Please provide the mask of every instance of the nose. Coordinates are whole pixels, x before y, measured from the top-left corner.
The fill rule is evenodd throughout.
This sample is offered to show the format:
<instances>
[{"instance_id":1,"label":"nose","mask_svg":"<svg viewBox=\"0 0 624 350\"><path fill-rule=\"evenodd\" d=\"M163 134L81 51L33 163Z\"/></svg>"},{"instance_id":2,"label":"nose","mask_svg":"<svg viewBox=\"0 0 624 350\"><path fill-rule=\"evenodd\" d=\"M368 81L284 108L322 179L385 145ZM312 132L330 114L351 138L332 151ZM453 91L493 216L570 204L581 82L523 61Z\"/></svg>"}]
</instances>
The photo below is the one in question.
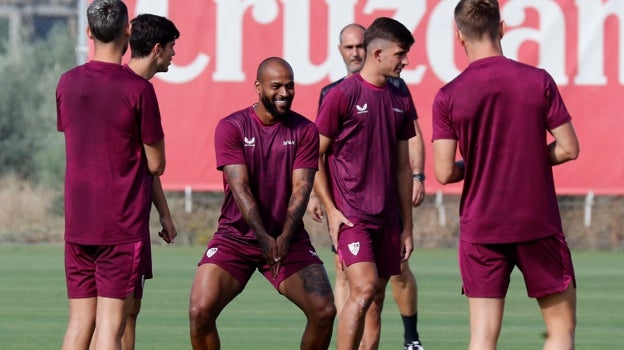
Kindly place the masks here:
<instances>
[{"instance_id":1,"label":"nose","mask_svg":"<svg viewBox=\"0 0 624 350\"><path fill-rule=\"evenodd\" d=\"M289 89L285 86L282 86L279 90L278 92L279 96L286 97L290 95Z\"/></svg>"}]
</instances>

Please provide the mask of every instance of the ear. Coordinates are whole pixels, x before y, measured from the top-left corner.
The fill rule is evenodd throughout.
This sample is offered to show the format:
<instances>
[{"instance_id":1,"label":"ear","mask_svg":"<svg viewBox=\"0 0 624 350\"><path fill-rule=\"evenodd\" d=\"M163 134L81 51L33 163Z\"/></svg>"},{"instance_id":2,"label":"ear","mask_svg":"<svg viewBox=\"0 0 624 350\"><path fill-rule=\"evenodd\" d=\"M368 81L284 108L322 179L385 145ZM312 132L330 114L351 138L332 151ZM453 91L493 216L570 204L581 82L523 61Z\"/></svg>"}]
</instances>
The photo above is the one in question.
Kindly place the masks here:
<instances>
[{"instance_id":1,"label":"ear","mask_svg":"<svg viewBox=\"0 0 624 350\"><path fill-rule=\"evenodd\" d=\"M502 39L504 35L506 29L506 25L504 21L501 21L499 25L499 38Z\"/></svg>"},{"instance_id":2,"label":"ear","mask_svg":"<svg viewBox=\"0 0 624 350\"><path fill-rule=\"evenodd\" d=\"M465 40L462 33L461 32L456 26L455 29L455 35L459 43L463 46L465 46Z\"/></svg>"},{"instance_id":3,"label":"ear","mask_svg":"<svg viewBox=\"0 0 624 350\"><path fill-rule=\"evenodd\" d=\"M88 26L86 27L86 31L87 37L91 40L95 39L94 38L92 33L91 30L90 26Z\"/></svg>"},{"instance_id":4,"label":"ear","mask_svg":"<svg viewBox=\"0 0 624 350\"><path fill-rule=\"evenodd\" d=\"M156 43L152 49L152 53L157 57L160 57L160 55L163 49L161 44L160 43Z\"/></svg>"},{"instance_id":5,"label":"ear","mask_svg":"<svg viewBox=\"0 0 624 350\"><path fill-rule=\"evenodd\" d=\"M261 84L257 79L254 84L256 89L256 91L259 95L261 91Z\"/></svg>"},{"instance_id":6,"label":"ear","mask_svg":"<svg viewBox=\"0 0 624 350\"><path fill-rule=\"evenodd\" d=\"M378 47L379 48L375 48L372 52L372 54L375 60L377 60L379 63L381 60L381 55L383 51L383 49Z\"/></svg>"}]
</instances>

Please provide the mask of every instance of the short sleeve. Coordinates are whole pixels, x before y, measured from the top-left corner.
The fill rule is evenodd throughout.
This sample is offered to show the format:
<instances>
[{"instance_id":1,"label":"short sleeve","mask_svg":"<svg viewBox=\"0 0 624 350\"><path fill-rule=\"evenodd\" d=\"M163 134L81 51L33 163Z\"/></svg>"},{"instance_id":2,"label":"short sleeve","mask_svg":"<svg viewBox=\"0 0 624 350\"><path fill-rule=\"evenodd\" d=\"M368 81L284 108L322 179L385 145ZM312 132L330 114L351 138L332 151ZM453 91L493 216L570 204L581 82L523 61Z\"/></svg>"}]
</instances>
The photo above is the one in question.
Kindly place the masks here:
<instances>
[{"instance_id":1,"label":"short sleeve","mask_svg":"<svg viewBox=\"0 0 624 350\"><path fill-rule=\"evenodd\" d=\"M245 164L245 157L241 141L242 137L239 129L226 119L222 119L217 125L215 132L215 139L216 164L218 170L223 170L223 166L234 164Z\"/></svg>"},{"instance_id":2,"label":"short sleeve","mask_svg":"<svg viewBox=\"0 0 624 350\"><path fill-rule=\"evenodd\" d=\"M413 105L411 97L407 98L407 104L408 108L406 113L402 121L402 126L401 124L398 132L399 140L407 140L417 135L414 126L414 119L410 111L413 110Z\"/></svg>"},{"instance_id":3,"label":"short sleeve","mask_svg":"<svg viewBox=\"0 0 624 350\"><path fill-rule=\"evenodd\" d=\"M418 116L411 92L409 88L403 79L399 78L397 87L403 92L407 95L409 96L409 109L408 116L412 119L410 120L414 120L418 119Z\"/></svg>"},{"instance_id":4,"label":"short sleeve","mask_svg":"<svg viewBox=\"0 0 624 350\"><path fill-rule=\"evenodd\" d=\"M334 139L340 130L340 128L342 117L346 112L346 107L348 104L347 100L341 89L337 88L332 88L325 96L319 108L319 111L315 122L319 133L332 139Z\"/></svg>"},{"instance_id":5,"label":"short sleeve","mask_svg":"<svg viewBox=\"0 0 624 350\"><path fill-rule=\"evenodd\" d=\"M432 108L432 125L433 133L432 140L443 139L452 139L457 140L458 138L449 114L448 108L446 105L446 100L444 92L441 90L436 94Z\"/></svg>"},{"instance_id":6,"label":"short sleeve","mask_svg":"<svg viewBox=\"0 0 624 350\"><path fill-rule=\"evenodd\" d=\"M164 134L161 122L161 118L158 101L152 83L146 85L141 94L138 102L141 125L141 132L142 142L149 145L160 141L164 138Z\"/></svg>"},{"instance_id":7,"label":"short sleeve","mask_svg":"<svg viewBox=\"0 0 624 350\"><path fill-rule=\"evenodd\" d=\"M298 142L296 157L294 162L293 169L306 168L318 169L319 149L319 134L316 125L310 122L306 124L301 133L301 136Z\"/></svg>"},{"instance_id":8,"label":"short sleeve","mask_svg":"<svg viewBox=\"0 0 624 350\"><path fill-rule=\"evenodd\" d=\"M551 76L544 70L545 78L545 96L548 102L546 116L546 121L548 130L554 129L570 121L571 117L566 107L556 84Z\"/></svg>"},{"instance_id":9,"label":"short sleeve","mask_svg":"<svg viewBox=\"0 0 624 350\"><path fill-rule=\"evenodd\" d=\"M64 132L64 127L63 118L61 105L62 91L63 77L61 77L57 86L56 93L56 97L57 119L57 131L62 132Z\"/></svg>"}]
</instances>

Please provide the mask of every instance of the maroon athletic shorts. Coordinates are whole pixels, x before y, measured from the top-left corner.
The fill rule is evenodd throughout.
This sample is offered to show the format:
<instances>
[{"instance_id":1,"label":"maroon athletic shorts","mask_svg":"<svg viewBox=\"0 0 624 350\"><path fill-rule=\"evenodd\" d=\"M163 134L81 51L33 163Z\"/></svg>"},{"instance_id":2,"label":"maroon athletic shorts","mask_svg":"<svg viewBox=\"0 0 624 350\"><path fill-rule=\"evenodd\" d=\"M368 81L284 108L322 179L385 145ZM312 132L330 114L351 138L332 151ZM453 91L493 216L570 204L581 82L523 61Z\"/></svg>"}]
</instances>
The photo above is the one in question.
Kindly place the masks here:
<instances>
[{"instance_id":1,"label":"maroon athletic shorts","mask_svg":"<svg viewBox=\"0 0 624 350\"><path fill-rule=\"evenodd\" d=\"M356 219L350 219L354 226L350 227L343 225L340 228L338 236L338 252L341 263L347 267L355 263L364 262L372 262L376 264L379 277L387 277L400 274L401 254L401 244L400 240L401 228L400 224L392 225L377 223Z\"/></svg>"},{"instance_id":2,"label":"maroon athletic shorts","mask_svg":"<svg viewBox=\"0 0 624 350\"><path fill-rule=\"evenodd\" d=\"M567 289L571 282L576 287L575 276L570 252L562 232L539 239L525 242L506 244L476 244L460 241L459 248L459 263L463 286L463 291L468 297L483 298L505 298L508 289L512 270L516 265L523 274L528 296L532 298L537 298L563 292Z\"/></svg>"},{"instance_id":3,"label":"maroon athletic shorts","mask_svg":"<svg viewBox=\"0 0 624 350\"><path fill-rule=\"evenodd\" d=\"M291 242L287 255L282 258L280 269L278 272L277 278L273 278L270 268L263 257L260 247L233 240L222 234L215 234L211 241L210 241L204 254L198 265L209 263L214 264L224 269L244 286L245 286L256 269L263 274L268 281L279 291L279 285L287 278L308 266L322 263L310 241L309 238L302 239Z\"/></svg>"},{"instance_id":4,"label":"maroon athletic shorts","mask_svg":"<svg viewBox=\"0 0 624 350\"><path fill-rule=\"evenodd\" d=\"M132 243L113 245L84 245L65 242L65 266L68 297L71 299L97 297L95 296L120 299L124 299L134 292L134 297L139 300L142 296L147 254L146 249L150 249L148 241L141 241Z\"/></svg>"}]
</instances>

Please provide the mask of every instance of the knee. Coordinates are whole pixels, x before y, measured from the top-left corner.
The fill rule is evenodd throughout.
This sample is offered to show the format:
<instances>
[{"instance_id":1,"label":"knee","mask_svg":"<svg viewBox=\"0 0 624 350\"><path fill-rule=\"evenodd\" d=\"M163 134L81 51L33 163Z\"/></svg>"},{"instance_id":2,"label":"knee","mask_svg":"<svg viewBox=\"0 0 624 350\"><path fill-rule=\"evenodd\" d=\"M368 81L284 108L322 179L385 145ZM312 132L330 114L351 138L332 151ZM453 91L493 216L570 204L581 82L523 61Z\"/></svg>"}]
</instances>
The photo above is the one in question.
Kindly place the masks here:
<instances>
[{"instance_id":1,"label":"knee","mask_svg":"<svg viewBox=\"0 0 624 350\"><path fill-rule=\"evenodd\" d=\"M331 299L329 299L322 304L317 306L309 315L311 321L317 324L329 325L332 326L337 313L336 307L334 303Z\"/></svg>"},{"instance_id":2,"label":"knee","mask_svg":"<svg viewBox=\"0 0 624 350\"><path fill-rule=\"evenodd\" d=\"M394 285L400 285L405 287L410 286L416 287L416 280L415 276L411 270L410 271L409 266L410 265L406 264L401 266L401 272L399 275L395 275L390 278L390 282Z\"/></svg>"},{"instance_id":3,"label":"knee","mask_svg":"<svg viewBox=\"0 0 624 350\"><path fill-rule=\"evenodd\" d=\"M372 284L363 284L352 286L350 286L350 299L351 299L358 303L361 307L366 308L375 300L377 289L376 285L371 283Z\"/></svg>"},{"instance_id":4,"label":"knee","mask_svg":"<svg viewBox=\"0 0 624 350\"><path fill-rule=\"evenodd\" d=\"M131 320L135 320L137 319L140 312L141 306L140 301L136 303L135 303L129 311L128 316L129 319Z\"/></svg>"},{"instance_id":5,"label":"knee","mask_svg":"<svg viewBox=\"0 0 624 350\"><path fill-rule=\"evenodd\" d=\"M189 318L190 324L192 329L197 328L203 328L215 323L216 317L212 311L207 305L200 303L191 301L189 308Z\"/></svg>"}]
</instances>

